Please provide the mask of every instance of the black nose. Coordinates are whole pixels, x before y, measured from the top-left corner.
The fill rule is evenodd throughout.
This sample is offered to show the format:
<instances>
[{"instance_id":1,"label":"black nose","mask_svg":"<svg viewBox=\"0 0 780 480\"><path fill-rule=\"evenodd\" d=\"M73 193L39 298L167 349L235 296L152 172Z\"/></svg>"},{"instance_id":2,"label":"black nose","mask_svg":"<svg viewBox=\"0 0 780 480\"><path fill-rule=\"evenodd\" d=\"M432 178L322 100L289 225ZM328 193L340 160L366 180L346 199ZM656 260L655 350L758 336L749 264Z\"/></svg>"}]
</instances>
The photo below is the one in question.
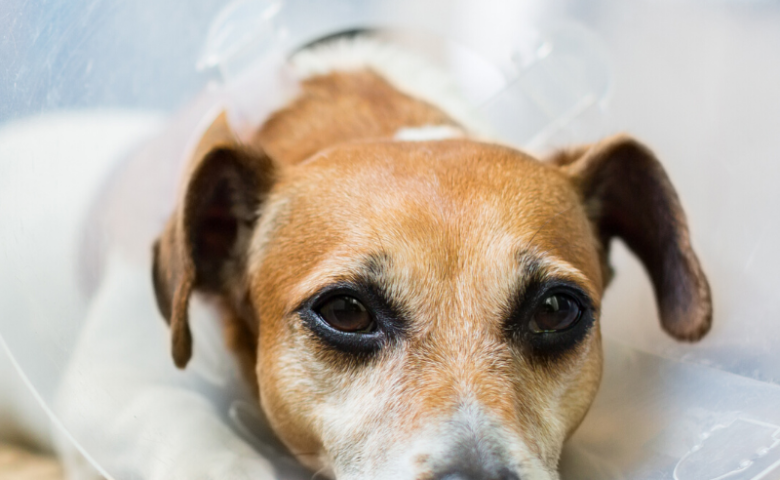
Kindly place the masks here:
<instances>
[{"instance_id":1,"label":"black nose","mask_svg":"<svg viewBox=\"0 0 780 480\"><path fill-rule=\"evenodd\" d=\"M521 480L518 475L506 469L503 469L498 472L490 472L477 468L472 467L462 471L450 472L434 477L437 480Z\"/></svg>"}]
</instances>

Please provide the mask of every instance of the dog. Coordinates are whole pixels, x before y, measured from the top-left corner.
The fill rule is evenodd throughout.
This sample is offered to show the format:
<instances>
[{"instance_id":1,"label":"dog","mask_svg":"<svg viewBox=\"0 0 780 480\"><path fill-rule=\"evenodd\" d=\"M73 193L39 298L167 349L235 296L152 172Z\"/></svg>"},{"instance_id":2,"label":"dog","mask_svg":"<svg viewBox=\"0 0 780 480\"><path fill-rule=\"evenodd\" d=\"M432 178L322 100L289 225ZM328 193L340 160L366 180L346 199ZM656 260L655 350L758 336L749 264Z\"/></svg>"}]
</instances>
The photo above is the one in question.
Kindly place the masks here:
<instances>
[{"instance_id":1,"label":"dog","mask_svg":"<svg viewBox=\"0 0 780 480\"><path fill-rule=\"evenodd\" d=\"M270 117L246 145L234 141L223 116L206 133L187 173L178 206L155 246L153 277L158 307L171 327L173 360L184 369L193 352L186 307L194 291L212 296L220 305L233 350L275 433L304 465L337 479L554 479L563 442L578 426L597 392L603 363L598 326L601 297L611 275L607 260L610 239L620 237L643 262L654 284L662 327L677 340L696 341L711 327L711 304L708 283L690 244L685 217L670 181L651 151L625 135L560 153L543 163L515 149L471 137L468 130L435 104L402 91L374 69L332 70L304 80L299 97Z\"/></svg>"},{"instance_id":2,"label":"dog","mask_svg":"<svg viewBox=\"0 0 780 480\"><path fill-rule=\"evenodd\" d=\"M363 39L323 43L294 55L290 62L297 78L294 93L249 131L235 126L226 111L216 111L183 170L174 209L151 248L151 278L118 255L109 255L104 278L61 395L58 411L75 438L106 431L89 451L108 469L133 478L230 479L273 478L280 475L271 454L261 455L227 426L216 409L195 392L198 382L183 381L199 359L198 347L221 335L241 374L236 391L257 406L273 440L310 471L338 480L555 480L563 442L578 428L598 389L603 364L599 322L600 302L612 276L608 261L610 241L619 237L641 259L653 283L662 328L677 340L697 341L709 330L713 313L707 279L692 248L684 212L667 175L651 150L629 136L619 135L539 159L489 138L436 77L406 54ZM61 450L72 475L89 479L88 468L66 441ZM78 387L86 370L106 385L98 392ZM191 318L210 308L218 320L204 333L210 315L193 331ZM138 319L160 316L169 324L167 335L162 321L139 334ZM172 363L161 365L162 339L169 334ZM116 409L95 408L98 396ZM133 342L117 332L134 328ZM163 430L168 440L155 441Z\"/></svg>"}]
</instances>

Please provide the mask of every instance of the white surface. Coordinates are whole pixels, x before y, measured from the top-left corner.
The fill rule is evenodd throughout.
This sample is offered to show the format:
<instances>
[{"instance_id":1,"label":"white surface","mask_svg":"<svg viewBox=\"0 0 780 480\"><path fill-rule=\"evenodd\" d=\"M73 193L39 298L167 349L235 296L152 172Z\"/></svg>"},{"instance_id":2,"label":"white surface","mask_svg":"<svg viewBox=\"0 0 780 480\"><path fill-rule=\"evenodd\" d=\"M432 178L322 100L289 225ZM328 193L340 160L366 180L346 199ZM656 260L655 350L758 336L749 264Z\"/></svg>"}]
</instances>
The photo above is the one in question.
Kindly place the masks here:
<instances>
[{"instance_id":1,"label":"white surface","mask_svg":"<svg viewBox=\"0 0 780 480\"><path fill-rule=\"evenodd\" d=\"M193 360L186 371L177 370L170 358L168 329L158 314L151 283L148 264L134 261L113 250L108 259L105 278L96 292L87 314L84 326L56 399L55 411L69 433L113 479L180 480L204 479L246 480L274 478L270 460L263 457L234 431L228 419L229 406L236 400L251 401L248 391L241 386L238 370L226 349L216 314L196 301L191 309L191 319L196 340Z\"/></svg>"},{"instance_id":2,"label":"white surface","mask_svg":"<svg viewBox=\"0 0 780 480\"><path fill-rule=\"evenodd\" d=\"M739 479L744 480L777 479L780 470L780 387L701 366L675 362L641 352L609 340L605 344L605 373L602 386L591 409L583 423L566 446L561 463L562 479L693 480Z\"/></svg>"},{"instance_id":3,"label":"white surface","mask_svg":"<svg viewBox=\"0 0 780 480\"><path fill-rule=\"evenodd\" d=\"M49 426L43 410L34 396L44 400L48 410L82 325L89 301L83 287L81 274L84 266L79 258L89 206L111 170L132 145L160 126L160 115L124 111L53 114L0 127L0 297L0 393L0 439L16 438L43 448L50 448ZM23 383L7 355L6 345L36 390L35 395Z\"/></svg>"},{"instance_id":4,"label":"white surface","mask_svg":"<svg viewBox=\"0 0 780 480\"><path fill-rule=\"evenodd\" d=\"M711 366L756 379L780 384L780 302L776 301L780 263L780 188L780 137L777 133L780 120L780 6L778 2L610 2L592 13L594 25L610 46L617 70L610 122L614 129L627 130L648 143L662 160L679 192L689 218L693 242L711 282L715 304L713 331L698 346L676 344L657 328L656 313L649 285L638 264L621 249L613 256L618 275L606 296L604 332L636 347L670 357Z\"/></svg>"},{"instance_id":5,"label":"white surface","mask_svg":"<svg viewBox=\"0 0 780 480\"><path fill-rule=\"evenodd\" d=\"M79 274L84 266L78 262L89 208L110 171L139 140L159 128L161 118L157 115L126 112L51 114L12 124L0 129L0 206L2 254L0 258L0 330L10 350L44 398L51 398L79 331L88 303ZM32 348L43 345L47 348Z\"/></svg>"},{"instance_id":6,"label":"white surface","mask_svg":"<svg viewBox=\"0 0 780 480\"><path fill-rule=\"evenodd\" d=\"M48 417L31 390L25 383L5 350L0 346L0 409L0 442L10 442L45 448L50 447L50 428Z\"/></svg>"}]
</instances>

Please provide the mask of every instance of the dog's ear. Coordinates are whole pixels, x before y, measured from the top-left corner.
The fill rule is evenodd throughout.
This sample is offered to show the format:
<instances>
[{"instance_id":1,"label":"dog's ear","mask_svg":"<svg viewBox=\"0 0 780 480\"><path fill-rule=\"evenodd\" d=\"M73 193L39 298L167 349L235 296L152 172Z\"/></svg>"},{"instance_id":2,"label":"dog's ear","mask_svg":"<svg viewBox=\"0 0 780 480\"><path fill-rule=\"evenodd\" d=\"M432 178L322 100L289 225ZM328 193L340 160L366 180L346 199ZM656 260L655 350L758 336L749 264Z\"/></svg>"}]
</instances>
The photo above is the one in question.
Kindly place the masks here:
<instances>
[{"instance_id":1,"label":"dog's ear","mask_svg":"<svg viewBox=\"0 0 780 480\"><path fill-rule=\"evenodd\" d=\"M705 335L711 326L712 310L710 290L706 277L691 246L686 219L678 197L666 173L652 152L642 144L627 136L617 136L592 145L558 153L549 160L573 179L581 195L587 211L603 244L606 255L612 237L620 237L642 262L652 281L663 329L678 340L695 341Z\"/></svg>"},{"instance_id":2,"label":"dog's ear","mask_svg":"<svg viewBox=\"0 0 780 480\"><path fill-rule=\"evenodd\" d=\"M236 143L223 112L208 129L199 142L185 178L185 182L175 210L153 249L153 282L158 308L170 326L172 338L172 353L176 366L184 369L192 354L192 339L188 321L189 298L194 290L223 295L227 293L228 282L241 274L240 270L261 202L270 190L274 179L273 163L264 153Z\"/></svg>"}]
</instances>

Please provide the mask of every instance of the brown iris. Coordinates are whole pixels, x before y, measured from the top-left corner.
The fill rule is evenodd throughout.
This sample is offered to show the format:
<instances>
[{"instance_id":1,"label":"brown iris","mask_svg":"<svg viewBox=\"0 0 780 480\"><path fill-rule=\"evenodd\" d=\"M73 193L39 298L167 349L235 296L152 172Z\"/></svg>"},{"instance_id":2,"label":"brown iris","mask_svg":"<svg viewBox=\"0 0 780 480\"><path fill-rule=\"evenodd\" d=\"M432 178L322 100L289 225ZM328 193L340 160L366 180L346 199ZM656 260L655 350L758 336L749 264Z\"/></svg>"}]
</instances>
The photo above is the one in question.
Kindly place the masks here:
<instances>
[{"instance_id":1,"label":"brown iris","mask_svg":"<svg viewBox=\"0 0 780 480\"><path fill-rule=\"evenodd\" d=\"M332 327L342 332L355 333L370 333L374 328L374 321L371 315L360 301L350 296L342 295L332 297L319 308L318 312L323 319Z\"/></svg>"},{"instance_id":2,"label":"brown iris","mask_svg":"<svg viewBox=\"0 0 780 480\"><path fill-rule=\"evenodd\" d=\"M573 325L580 318L582 309L577 301L570 295L563 293L550 293L545 296L537 307L533 314L530 324L530 328L534 333L551 332L563 330Z\"/></svg>"}]
</instances>

